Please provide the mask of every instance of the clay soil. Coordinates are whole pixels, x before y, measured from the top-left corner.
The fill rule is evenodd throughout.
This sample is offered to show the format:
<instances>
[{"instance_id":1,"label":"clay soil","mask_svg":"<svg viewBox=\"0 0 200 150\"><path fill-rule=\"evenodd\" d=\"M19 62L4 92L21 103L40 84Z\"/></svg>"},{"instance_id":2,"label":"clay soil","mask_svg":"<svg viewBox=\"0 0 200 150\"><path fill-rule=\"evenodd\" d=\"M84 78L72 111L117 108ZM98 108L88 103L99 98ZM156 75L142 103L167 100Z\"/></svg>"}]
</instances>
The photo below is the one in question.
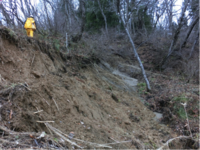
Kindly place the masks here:
<instances>
[{"instance_id":1,"label":"clay soil","mask_svg":"<svg viewBox=\"0 0 200 150\"><path fill-rule=\"evenodd\" d=\"M155 116L152 111L146 108L136 93L123 91L114 87L101 78L101 74L110 74L105 70L97 71L93 64L98 62L98 58L91 56L86 58L81 55L69 55L56 51L47 43L15 34L11 34L10 29L2 28L0 30L1 37L0 42L0 134L1 132L0 144L2 148L71 148L79 148L74 144L70 143L65 139L57 134L47 126L48 124L64 133L66 138L84 148L105 148L109 146L115 149L149 149L158 148L164 144L169 139L178 136L165 125L160 124L153 119ZM169 148L183 148L182 144L172 143ZM37 138L44 130L46 137ZM116 76L110 75L113 80L116 80ZM54 121L47 124L43 121ZM103 146L98 144L104 144Z\"/></svg>"}]
</instances>

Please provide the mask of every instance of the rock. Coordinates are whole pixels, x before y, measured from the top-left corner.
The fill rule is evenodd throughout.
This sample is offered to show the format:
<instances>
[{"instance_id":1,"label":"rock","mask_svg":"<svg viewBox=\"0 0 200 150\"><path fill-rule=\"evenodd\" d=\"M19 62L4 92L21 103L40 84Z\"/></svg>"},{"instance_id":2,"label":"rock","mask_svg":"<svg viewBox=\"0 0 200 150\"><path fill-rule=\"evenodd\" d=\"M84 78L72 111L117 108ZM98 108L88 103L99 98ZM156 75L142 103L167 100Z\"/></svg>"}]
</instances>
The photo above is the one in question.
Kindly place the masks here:
<instances>
[{"instance_id":1,"label":"rock","mask_svg":"<svg viewBox=\"0 0 200 150\"><path fill-rule=\"evenodd\" d=\"M113 75L117 75L119 78L120 79L124 82L122 83L121 81L119 85L118 83L120 82L115 82L116 80L114 81L108 77L106 75L107 81L116 86L116 87L124 90L125 89L129 91L136 91L137 89L138 80L134 78L130 77L131 76L126 73L127 72L122 72L112 67L111 66L109 63L102 61L101 62L100 67L103 68L104 68L109 71L112 72Z\"/></svg>"},{"instance_id":2,"label":"rock","mask_svg":"<svg viewBox=\"0 0 200 150\"><path fill-rule=\"evenodd\" d=\"M128 75L124 74L117 70L114 70L112 73L115 75L117 75L122 78L123 81L135 91L136 91L136 87L138 83L138 80L134 78L129 77Z\"/></svg>"},{"instance_id":3,"label":"rock","mask_svg":"<svg viewBox=\"0 0 200 150\"><path fill-rule=\"evenodd\" d=\"M142 74L142 72L140 68L136 66L129 65L123 64L119 64L118 67L119 71L125 73L130 76L133 77L137 77L137 76Z\"/></svg>"},{"instance_id":4,"label":"rock","mask_svg":"<svg viewBox=\"0 0 200 150\"><path fill-rule=\"evenodd\" d=\"M163 114L155 112L154 111L155 116L154 120L156 121L160 121L161 118L163 118Z\"/></svg>"},{"instance_id":5,"label":"rock","mask_svg":"<svg viewBox=\"0 0 200 150\"><path fill-rule=\"evenodd\" d=\"M112 92L111 98L112 96L113 100L116 100L114 101L119 102L119 100Z\"/></svg>"},{"instance_id":6,"label":"rock","mask_svg":"<svg viewBox=\"0 0 200 150\"><path fill-rule=\"evenodd\" d=\"M130 123L128 120L123 123L126 125L131 125L131 121Z\"/></svg>"},{"instance_id":7,"label":"rock","mask_svg":"<svg viewBox=\"0 0 200 150\"><path fill-rule=\"evenodd\" d=\"M36 71L32 71L31 73L37 78L40 78L41 76L41 74L40 73Z\"/></svg>"}]
</instances>

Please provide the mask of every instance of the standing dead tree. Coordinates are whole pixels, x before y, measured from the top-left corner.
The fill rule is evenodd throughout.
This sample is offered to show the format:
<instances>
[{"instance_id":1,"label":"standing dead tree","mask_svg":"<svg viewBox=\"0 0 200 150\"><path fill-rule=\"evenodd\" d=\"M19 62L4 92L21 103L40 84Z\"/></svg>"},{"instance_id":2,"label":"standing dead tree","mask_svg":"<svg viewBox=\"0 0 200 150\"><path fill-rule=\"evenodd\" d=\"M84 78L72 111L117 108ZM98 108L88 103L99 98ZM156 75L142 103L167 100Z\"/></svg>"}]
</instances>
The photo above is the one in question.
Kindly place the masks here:
<instances>
[{"instance_id":1,"label":"standing dead tree","mask_svg":"<svg viewBox=\"0 0 200 150\"><path fill-rule=\"evenodd\" d=\"M130 13L129 10L129 2L128 0L124 0L124 1L122 0L122 2L122 4L120 0L118 0L117 4L120 4L120 8L118 8L118 12L121 19L123 23L123 25L125 29L126 33L128 36L130 42L132 46L134 54L135 54L135 58L136 57L142 71L142 73L146 83L147 91L151 91L150 83L149 82L144 69L142 62L138 54L133 40L130 34L130 32L128 26L129 21L130 23L130 19L132 15L131 11Z\"/></svg>"}]
</instances>

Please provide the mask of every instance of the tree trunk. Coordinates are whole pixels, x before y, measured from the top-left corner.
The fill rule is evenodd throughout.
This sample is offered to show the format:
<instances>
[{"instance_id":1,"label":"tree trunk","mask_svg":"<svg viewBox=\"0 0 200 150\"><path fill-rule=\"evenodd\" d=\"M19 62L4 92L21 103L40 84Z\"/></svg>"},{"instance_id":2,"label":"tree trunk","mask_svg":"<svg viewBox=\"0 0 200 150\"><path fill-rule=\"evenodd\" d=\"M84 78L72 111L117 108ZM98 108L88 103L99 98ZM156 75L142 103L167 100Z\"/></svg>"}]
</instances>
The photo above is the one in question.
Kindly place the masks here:
<instances>
[{"instance_id":1,"label":"tree trunk","mask_svg":"<svg viewBox=\"0 0 200 150\"><path fill-rule=\"evenodd\" d=\"M143 65L139 56L136 49L133 41L127 28L125 26L125 29L130 41L135 55L139 63L140 67L142 71L143 76L145 80L147 88L147 91L151 91L150 83L149 82L144 69Z\"/></svg>"},{"instance_id":2,"label":"tree trunk","mask_svg":"<svg viewBox=\"0 0 200 150\"><path fill-rule=\"evenodd\" d=\"M81 29L81 35L84 31L85 27L85 1L84 0L80 0L81 14L82 18Z\"/></svg>"},{"instance_id":3,"label":"tree trunk","mask_svg":"<svg viewBox=\"0 0 200 150\"><path fill-rule=\"evenodd\" d=\"M125 30L129 38L129 40L131 43L133 50L134 53L136 58L137 58L138 61L141 69L142 71L142 73L146 83L147 91L151 91L150 83L149 82L144 69L143 65L139 56L135 47L135 45L132 39L129 31L127 27L127 21L126 23L122 16L122 13L120 13L121 19L123 23Z\"/></svg>"},{"instance_id":4,"label":"tree trunk","mask_svg":"<svg viewBox=\"0 0 200 150\"><path fill-rule=\"evenodd\" d=\"M199 19L199 15L192 23L190 27L184 40L180 48L180 52L182 48L185 47L187 40L188 39L190 35L192 30L193 30L194 27L197 23Z\"/></svg>"},{"instance_id":5,"label":"tree trunk","mask_svg":"<svg viewBox=\"0 0 200 150\"><path fill-rule=\"evenodd\" d=\"M179 19L178 27L175 32L173 40L171 42L170 49L169 47L168 53L164 58L162 62L161 63L160 67L164 67L164 66L168 59L170 57L174 50L174 46L175 46L179 36L181 28L182 28L183 24L183 23L185 12L187 8L188 4L188 0L185 0L183 5L182 7L182 11L181 15Z\"/></svg>"},{"instance_id":6,"label":"tree trunk","mask_svg":"<svg viewBox=\"0 0 200 150\"><path fill-rule=\"evenodd\" d=\"M191 50L189 55L188 59L190 59L194 50L194 48L199 38L199 32L198 32L194 42Z\"/></svg>"},{"instance_id":7,"label":"tree trunk","mask_svg":"<svg viewBox=\"0 0 200 150\"><path fill-rule=\"evenodd\" d=\"M99 7L101 11L101 13L104 19L105 24L106 34L108 35L107 23L107 19L103 11L103 8L102 8L99 0L97 0L98 2Z\"/></svg>"},{"instance_id":8,"label":"tree trunk","mask_svg":"<svg viewBox=\"0 0 200 150\"><path fill-rule=\"evenodd\" d=\"M173 4L174 0L170 0L170 4L168 5L170 5L169 10L169 15L168 13L169 21L169 30L172 31L172 24L173 16L172 12Z\"/></svg>"},{"instance_id":9,"label":"tree trunk","mask_svg":"<svg viewBox=\"0 0 200 150\"><path fill-rule=\"evenodd\" d=\"M70 9L69 2L65 2L65 12L66 12L69 24L69 30L71 27L72 22L71 24L72 21L71 20L71 16Z\"/></svg>"}]
</instances>

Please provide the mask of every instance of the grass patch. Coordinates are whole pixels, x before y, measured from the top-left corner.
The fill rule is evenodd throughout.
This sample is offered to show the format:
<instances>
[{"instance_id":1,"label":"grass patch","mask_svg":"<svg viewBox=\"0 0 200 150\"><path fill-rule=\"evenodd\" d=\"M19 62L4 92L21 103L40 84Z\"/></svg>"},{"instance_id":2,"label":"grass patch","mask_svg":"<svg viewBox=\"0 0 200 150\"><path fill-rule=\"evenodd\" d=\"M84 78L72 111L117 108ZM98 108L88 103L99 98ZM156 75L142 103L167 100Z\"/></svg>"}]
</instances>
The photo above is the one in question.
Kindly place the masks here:
<instances>
[{"instance_id":1,"label":"grass patch","mask_svg":"<svg viewBox=\"0 0 200 150\"><path fill-rule=\"evenodd\" d=\"M174 107L174 111L180 119L184 119L185 121L186 117L186 114L184 109L182 105L180 104L183 103L187 102L190 100L186 97L184 96L186 95L183 95L175 97L172 99L173 105L174 103L173 109Z\"/></svg>"},{"instance_id":2,"label":"grass patch","mask_svg":"<svg viewBox=\"0 0 200 150\"><path fill-rule=\"evenodd\" d=\"M184 103L182 102L187 102L188 100L188 98L183 95L180 96L176 97L175 96L172 100L172 101L179 102Z\"/></svg>"},{"instance_id":3,"label":"grass patch","mask_svg":"<svg viewBox=\"0 0 200 150\"><path fill-rule=\"evenodd\" d=\"M145 93L146 95L146 84L142 82L137 84L138 89L138 93L141 95Z\"/></svg>"}]
</instances>

